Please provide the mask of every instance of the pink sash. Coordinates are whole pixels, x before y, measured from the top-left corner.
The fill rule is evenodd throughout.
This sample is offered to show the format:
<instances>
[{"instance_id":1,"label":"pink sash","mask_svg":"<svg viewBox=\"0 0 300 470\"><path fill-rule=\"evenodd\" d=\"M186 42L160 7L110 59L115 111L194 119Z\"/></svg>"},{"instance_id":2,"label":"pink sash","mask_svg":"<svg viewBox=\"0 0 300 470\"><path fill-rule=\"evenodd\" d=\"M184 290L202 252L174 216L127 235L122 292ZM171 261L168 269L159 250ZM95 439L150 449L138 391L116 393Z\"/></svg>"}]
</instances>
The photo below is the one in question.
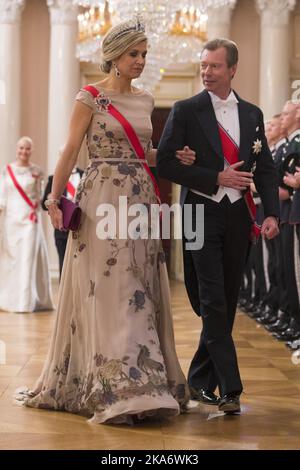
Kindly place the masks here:
<instances>
[{"instance_id":1,"label":"pink sash","mask_svg":"<svg viewBox=\"0 0 300 470\"><path fill-rule=\"evenodd\" d=\"M108 113L116 119L121 125L129 142L132 146L137 156L142 162L144 168L151 179L153 184L157 199L159 204L161 203L160 192L156 181L154 176L151 171L145 159L145 154L144 150L136 133L132 126L122 114L109 102L106 107ZM94 87L89 85L84 87L84 91L85 90L91 93L95 99L100 94L98 90Z\"/></svg>"},{"instance_id":2,"label":"pink sash","mask_svg":"<svg viewBox=\"0 0 300 470\"><path fill-rule=\"evenodd\" d=\"M239 162L239 148L233 140L221 125L222 124L218 123L219 132L221 140L223 153L225 159L229 165ZM251 233L251 239L257 240L260 234L261 228L256 222L256 208L250 189L244 194L244 199L246 203L249 213L253 223Z\"/></svg>"},{"instance_id":3,"label":"pink sash","mask_svg":"<svg viewBox=\"0 0 300 470\"><path fill-rule=\"evenodd\" d=\"M10 165L8 163L7 168L8 173L12 180L15 187L25 202L29 205L32 210L30 213L29 218L33 223L37 223L38 221L36 210L38 206L38 203L33 203L22 188L17 181L12 169Z\"/></svg>"}]
</instances>

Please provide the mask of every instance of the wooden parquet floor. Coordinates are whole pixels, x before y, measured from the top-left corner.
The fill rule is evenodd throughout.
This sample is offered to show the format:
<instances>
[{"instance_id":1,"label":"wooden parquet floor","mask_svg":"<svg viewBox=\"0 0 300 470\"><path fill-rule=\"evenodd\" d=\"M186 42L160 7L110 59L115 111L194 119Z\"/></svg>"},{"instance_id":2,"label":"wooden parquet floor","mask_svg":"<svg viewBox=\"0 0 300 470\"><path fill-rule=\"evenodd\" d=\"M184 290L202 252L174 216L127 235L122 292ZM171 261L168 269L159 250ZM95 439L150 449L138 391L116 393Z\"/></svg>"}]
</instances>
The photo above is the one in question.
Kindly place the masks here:
<instances>
[{"instance_id":1,"label":"wooden parquet floor","mask_svg":"<svg viewBox=\"0 0 300 470\"><path fill-rule=\"evenodd\" d=\"M56 312L43 313L19 314L0 312L0 340L6 343L6 364L0 366L0 449L100 449L118 450L141 449L175 450L228 449L300 449L300 365L294 365L291 360L291 355L284 345L276 341L261 327L244 315L238 313L234 333L245 392L242 396L242 414L238 416L225 416L219 413L215 407L196 404L185 414L175 419L158 423L144 423L131 427L124 425L97 425L88 423L84 417L62 412L56 412L26 408L13 403L12 396L15 389L23 385L32 386L40 373L47 350L51 328ZM197 345L201 322L192 312L182 282L173 282L171 286L177 350L183 370L187 372L190 360Z\"/></svg>"}]
</instances>

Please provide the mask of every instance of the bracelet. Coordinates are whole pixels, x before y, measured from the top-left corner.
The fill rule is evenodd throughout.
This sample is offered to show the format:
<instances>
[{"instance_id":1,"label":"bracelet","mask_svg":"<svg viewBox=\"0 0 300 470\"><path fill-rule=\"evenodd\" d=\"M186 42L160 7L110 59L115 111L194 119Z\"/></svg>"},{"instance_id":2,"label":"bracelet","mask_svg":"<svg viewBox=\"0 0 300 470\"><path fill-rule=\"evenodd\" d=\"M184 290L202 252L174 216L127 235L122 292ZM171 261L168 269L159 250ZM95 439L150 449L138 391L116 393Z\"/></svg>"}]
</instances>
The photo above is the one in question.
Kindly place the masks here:
<instances>
[{"instance_id":1,"label":"bracelet","mask_svg":"<svg viewBox=\"0 0 300 470\"><path fill-rule=\"evenodd\" d=\"M49 208L50 205L54 205L52 204L58 205L60 201L58 200L60 199L50 199L50 198L46 200L44 204L46 208Z\"/></svg>"}]
</instances>

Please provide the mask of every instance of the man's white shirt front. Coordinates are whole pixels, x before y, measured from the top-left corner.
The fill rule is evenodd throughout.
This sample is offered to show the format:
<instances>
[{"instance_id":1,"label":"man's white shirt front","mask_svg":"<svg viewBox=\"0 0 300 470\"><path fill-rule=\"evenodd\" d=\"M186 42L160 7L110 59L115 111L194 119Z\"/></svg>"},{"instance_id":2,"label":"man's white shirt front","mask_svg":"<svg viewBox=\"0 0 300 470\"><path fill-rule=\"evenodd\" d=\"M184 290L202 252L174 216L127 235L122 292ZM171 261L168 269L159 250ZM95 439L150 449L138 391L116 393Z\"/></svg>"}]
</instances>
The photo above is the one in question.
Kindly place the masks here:
<instances>
[{"instance_id":1,"label":"man's white shirt front","mask_svg":"<svg viewBox=\"0 0 300 470\"><path fill-rule=\"evenodd\" d=\"M223 100L211 92L209 92L217 121L218 121L238 146L240 145L240 130L238 108L238 101L232 90L226 100ZM231 188L225 187L220 185L216 194L211 196L193 189L189 189L195 193L217 202L220 202L226 194L232 204L242 197L241 191ZM224 168L229 166L224 159Z\"/></svg>"}]
</instances>

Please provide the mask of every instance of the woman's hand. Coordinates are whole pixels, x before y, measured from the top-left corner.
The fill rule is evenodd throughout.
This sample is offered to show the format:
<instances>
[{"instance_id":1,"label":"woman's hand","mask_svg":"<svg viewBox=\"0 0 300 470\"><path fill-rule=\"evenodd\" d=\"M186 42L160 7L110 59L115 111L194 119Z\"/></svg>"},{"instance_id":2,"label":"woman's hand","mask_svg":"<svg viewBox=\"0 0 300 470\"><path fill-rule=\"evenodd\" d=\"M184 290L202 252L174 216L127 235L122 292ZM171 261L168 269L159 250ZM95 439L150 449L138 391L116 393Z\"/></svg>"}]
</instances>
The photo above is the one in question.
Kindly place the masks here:
<instances>
[{"instance_id":1,"label":"woman's hand","mask_svg":"<svg viewBox=\"0 0 300 470\"><path fill-rule=\"evenodd\" d=\"M48 213L51 219L51 222L54 228L60 230L60 231L64 231L63 224L63 216L62 212L57 205L58 204L50 204L48 208Z\"/></svg>"},{"instance_id":2,"label":"woman's hand","mask_svg":"<svg viewBox=\"0 0 300 470\"><path fill-rule=\"evenodd\" d=\"M183 165L192 165L194 162L196 158L196 153L187 146L185 146L183 150L178 150L176 153L176 158L178 158Z\"/></svg>"}]
</instances>

